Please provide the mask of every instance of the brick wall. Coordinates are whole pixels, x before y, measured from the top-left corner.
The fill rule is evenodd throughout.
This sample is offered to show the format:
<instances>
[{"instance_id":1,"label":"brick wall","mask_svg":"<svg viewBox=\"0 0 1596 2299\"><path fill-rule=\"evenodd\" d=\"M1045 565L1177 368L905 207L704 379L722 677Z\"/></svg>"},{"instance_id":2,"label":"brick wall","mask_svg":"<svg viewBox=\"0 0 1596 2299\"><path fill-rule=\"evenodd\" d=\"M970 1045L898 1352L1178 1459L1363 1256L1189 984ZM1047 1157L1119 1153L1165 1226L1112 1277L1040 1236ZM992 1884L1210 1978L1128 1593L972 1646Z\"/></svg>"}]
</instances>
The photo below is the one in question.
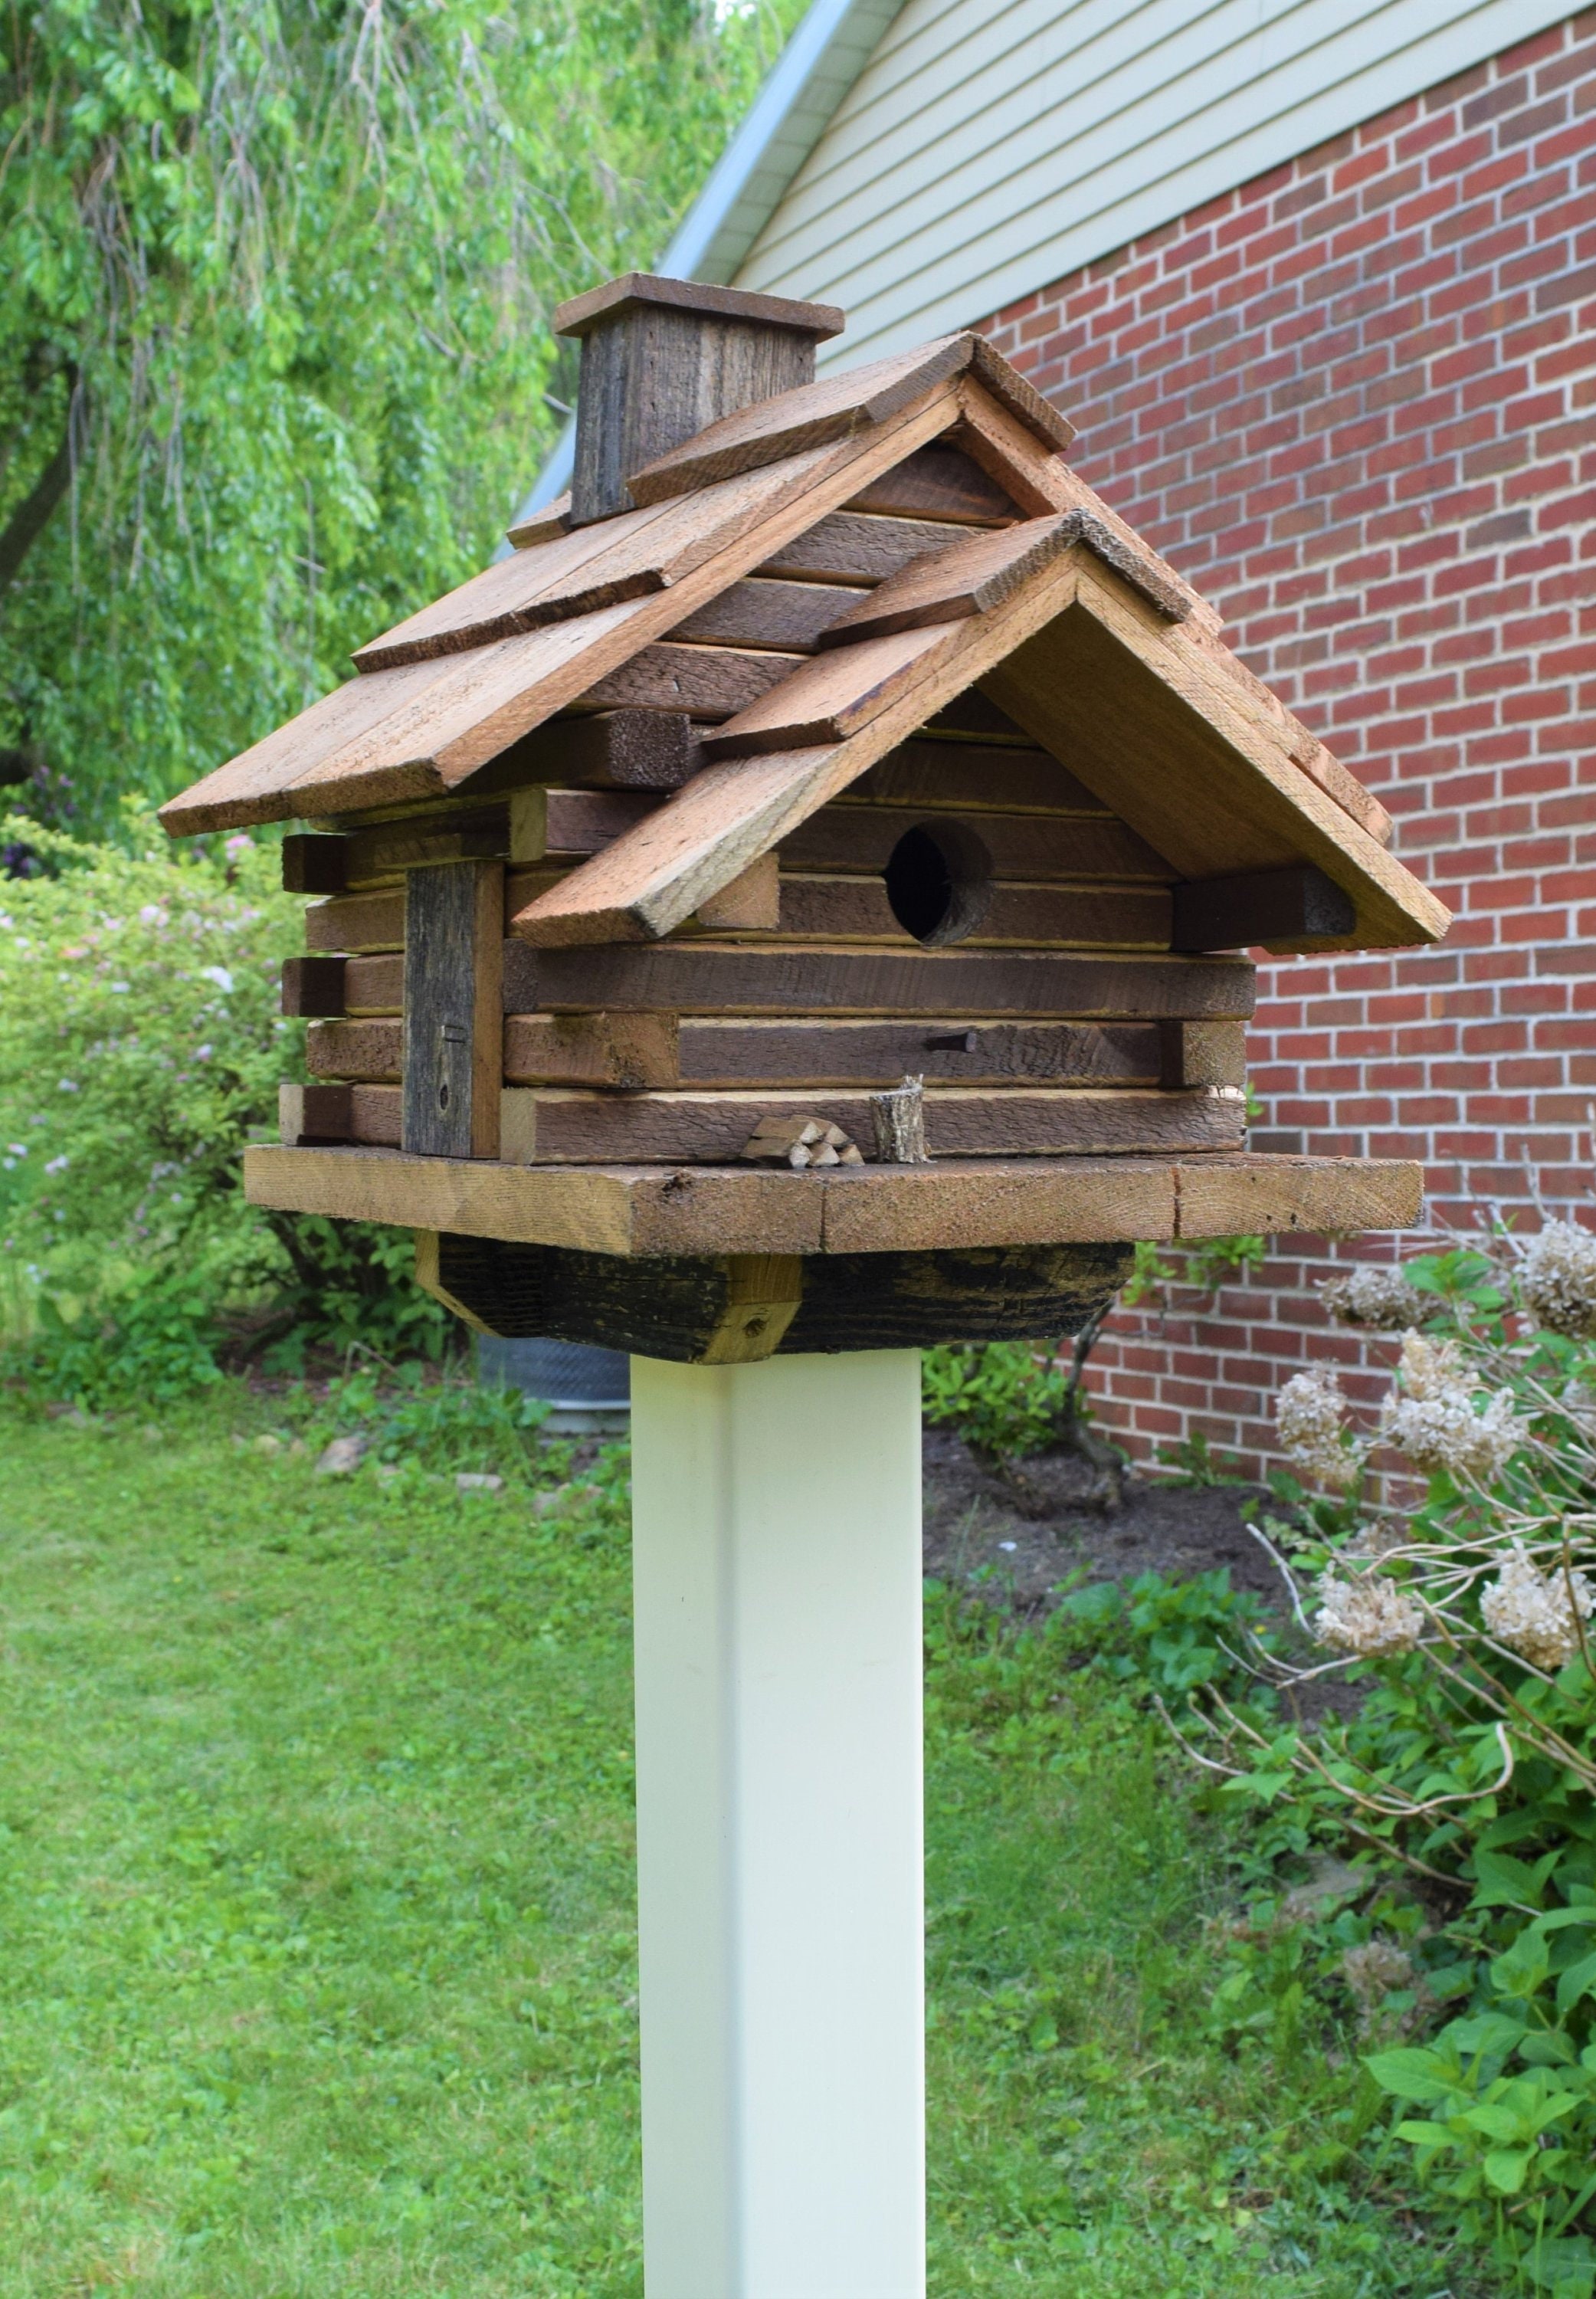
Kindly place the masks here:
<instances>
[{"instance_id":1,"label":"brick wall","mask_svg":"<svg viewBox=\"0 0 1596 2299\"><path fill-rule=\"evenodd\" d=\"M1074 464L1225 613L1231 644L1380 796L1397 821L1396 850L1458 914L1449 942L1435 951L1266 963L1251 1059L1267 1113L1253 1137L1261 1148L1422 1158L1437 1216L1468 1223L1479 1205L1520 1205L1535 1177L1547 1202L1567 1204L1591 1180L1587 1112L1596 1084L1596 20L1579 16L1000 313L985 330L1080 427ZM1358 1337L1329 1331L1311 1287L1341 1257L1390 1257L1389 1241L1342 1249L1309 1240L1272 1254L1254 1282L1172 1314L1122 1313L1101 1347L1095 1387L1104 1418L1142 1457L1199 1431L1253 1466L1273 1454L1269 1398L1309 1355L1362 1360Z\"/></svg>"}]
</instances>

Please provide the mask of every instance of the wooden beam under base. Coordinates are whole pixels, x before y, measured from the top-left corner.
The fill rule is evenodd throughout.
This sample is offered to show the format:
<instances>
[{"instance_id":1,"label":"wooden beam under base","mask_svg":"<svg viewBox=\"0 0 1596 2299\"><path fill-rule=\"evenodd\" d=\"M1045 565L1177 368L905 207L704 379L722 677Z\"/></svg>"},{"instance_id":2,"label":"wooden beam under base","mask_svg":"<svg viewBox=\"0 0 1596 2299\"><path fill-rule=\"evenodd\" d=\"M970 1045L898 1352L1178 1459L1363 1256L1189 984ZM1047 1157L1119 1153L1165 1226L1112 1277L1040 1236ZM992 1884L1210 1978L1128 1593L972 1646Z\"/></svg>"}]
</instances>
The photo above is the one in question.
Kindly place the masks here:
<instances>
[{"instance_id":1,"label":"wooden beam under base","mask_svg":"<svg viewBox=\"0 0 1596 2299\"><path fill-rule=\"evenodd\" d=\"M921 1166L872 1166L799 1172L749 1166L517 1167L360 1147L258 1147L245 1151L245 1196L263 1207L613 1255L842 1254L1156 1240L1244 1233L1397 1231L1418 1221L1422 1196L1422 1168L1408 1161L1221 1153L1180 1158L946 1158Z\"/></svg>"},{"instance_id":2,"label":"wooden beam under base","mask_svg":"<svg viewBox=\"0 0 1596 2299\"><path fill-rule=\"evenodd\" d=\"M772 1356L935 1347L945 1343L1058 1337L1075 1332L1112 1300L1130 1274L1134 1248L1116 1242L895 1253L616 1257L453 1234L417 1232L418 1282L476 1331L511 1339L538 1337L608 1348L674 1362L706 1365L758 1362Z\"/></svg>"}]
</instances>

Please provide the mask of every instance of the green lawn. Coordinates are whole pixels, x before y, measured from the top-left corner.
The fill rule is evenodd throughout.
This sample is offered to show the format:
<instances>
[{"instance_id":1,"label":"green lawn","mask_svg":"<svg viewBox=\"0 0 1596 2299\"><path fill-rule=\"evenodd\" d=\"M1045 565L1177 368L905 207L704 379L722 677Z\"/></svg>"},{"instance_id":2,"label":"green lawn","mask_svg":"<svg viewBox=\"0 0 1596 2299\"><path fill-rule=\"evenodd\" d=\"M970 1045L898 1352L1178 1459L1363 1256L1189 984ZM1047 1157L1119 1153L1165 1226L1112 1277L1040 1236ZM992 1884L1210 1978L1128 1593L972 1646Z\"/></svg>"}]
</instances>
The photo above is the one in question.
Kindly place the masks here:
<instances>
[{"instance_id":1,"label":"green lawn","mask_svg":"<svg viewBox=\"0 0 1596 2299\"><path fill-rule=\"evenodd\" d=\"M636 2298L640 2292L625 1500L617 1480L568 1486L540 1511L528 1487L467 1498L418 1476L332 1480L230 1441L260 1409L235 1390L160 1432L0 1418L0 2285L4 2299L131 2292L158 2299ZM1353 2056L1286 2032L1237 2052L1211 2038L1212 1930L1235 1899L1224 1828L1119 1693L1077 1675L1045 1704L1005 1694L1005 1670L955 1643L932 1660L930 1747L932 2292L1135 2299L1463 2298L1484 2292L1344 2162L1366 2106Z\"/></svg>"}]
</instances>

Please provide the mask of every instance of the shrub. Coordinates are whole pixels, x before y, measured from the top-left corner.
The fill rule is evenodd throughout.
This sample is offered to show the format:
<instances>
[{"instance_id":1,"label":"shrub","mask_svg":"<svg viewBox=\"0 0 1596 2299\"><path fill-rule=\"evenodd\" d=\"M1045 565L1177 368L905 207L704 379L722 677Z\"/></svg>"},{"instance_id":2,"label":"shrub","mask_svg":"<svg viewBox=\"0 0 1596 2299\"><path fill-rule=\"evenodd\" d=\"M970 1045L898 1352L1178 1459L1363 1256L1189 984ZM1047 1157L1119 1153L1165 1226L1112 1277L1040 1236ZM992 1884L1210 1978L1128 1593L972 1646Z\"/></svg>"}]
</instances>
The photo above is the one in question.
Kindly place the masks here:
<instances>
[{"instance_id":1,"label":"shrub","mask_svg":"<svg viewBox=\"0 0 1596 2299\"><path fill-rule=\"evenodd\" d=\"M1469 2238L1485 2241L1518 2279L1567 2299L1592 2299L1596 2273L1596 1685L1588 1624L1596 1594L1596 1238L1570 1223L1546 1222L1534 1236L1416 1257L1378 1285L1338 1285L1330 1303L1345 1323L1391 1334L1399 1309L1418 1319L1401 1333L1392 1389L1372 1421L1355 1421L1335 1378L1319 1369L1288 1381L1278 1402L1280 1438L1309 1486L1279 1485L1291 1514L1265 1523L1305 1631L1320 1647L1311 1668L1254 1653L1254 1664L1277 1681L1349 1671L1365 1693L1357 1712L1317 1731L1270 1730L1210 1686L1198 1697L1210 1735L1204 1760L1229 1770L1228 1793L1296 1819L1298 1844L1351 1837L1378 1876L1406 1874L1427 1914L1405 1949L1421 2008L1455 2012L1433 2039L1373 2054L1369 2069L1398 2107L1393 2132ZM1389 1498L1369 1473L1380 1447L1401 1455L1414 1480Z\"/></svg>"},{"instance_id":2,"label":"shrub","mask_svg":"<svg viewBox=\"0 0 1596 2299\"><path fill-rule=\"evenodd\" d=\"M302 1075L301 1027L277 1014L277 971L300 934L299 905L277 886L277 845L244 836L172 849L151 816L128 812L125 849L94 845L14 818L0 834L26 839L41 868L0 887L0 1254L11 1273L3 1311L13 1361L50 1390L102 1403L153 1373L163 1385L207 1377L225 1319L250 1316L265 1333L344 1343L358 1331L381 1345L440 1346L444 1314L404 1274L410 1245L401 1232L354 1231L247 1207L240 1187L241 1154L249 1138L274 1131L278 1080Z\"/></svg>"}]
</instances>

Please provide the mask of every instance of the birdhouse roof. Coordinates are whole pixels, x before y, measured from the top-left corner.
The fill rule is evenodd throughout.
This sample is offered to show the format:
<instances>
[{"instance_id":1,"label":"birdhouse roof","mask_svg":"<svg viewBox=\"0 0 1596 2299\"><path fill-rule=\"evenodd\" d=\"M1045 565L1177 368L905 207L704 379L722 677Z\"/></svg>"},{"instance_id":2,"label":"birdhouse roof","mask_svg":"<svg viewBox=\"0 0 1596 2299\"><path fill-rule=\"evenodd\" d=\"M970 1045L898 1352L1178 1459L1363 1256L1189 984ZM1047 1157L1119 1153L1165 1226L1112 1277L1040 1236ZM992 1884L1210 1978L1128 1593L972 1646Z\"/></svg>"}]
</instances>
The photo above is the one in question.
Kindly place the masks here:
<instances>
[{"instance_id":1,"label":"birdhouse roof","mask_svg":"<svg viewBox=\"0 0 1596 2299\"><path fill-rule=\"evenodd\" d=\"M514 931L541 945L651 940L663 935L973 684L1190 880L1314 865L1352 900L1353 927L1313 943L1326 949L1411 944L1438 939L1449 921L1445 908L1385 851L1390 825L1378 803L1221 643L1216 613L1063 462L1072 429L980 336L967 333L784 392L726 417L631 476L633 509L573 527L562 504L511 533L512 553L357 652L357 676L166 805L161 818L173 835L470 795L509 749L759 569L765 571L916 452L951 437L996 485L1005 525L947 525L948 540L890 575L821 631L817 650L707 736L707 765L668 800L521 911Z\"/></svg>"}]
</instances>

